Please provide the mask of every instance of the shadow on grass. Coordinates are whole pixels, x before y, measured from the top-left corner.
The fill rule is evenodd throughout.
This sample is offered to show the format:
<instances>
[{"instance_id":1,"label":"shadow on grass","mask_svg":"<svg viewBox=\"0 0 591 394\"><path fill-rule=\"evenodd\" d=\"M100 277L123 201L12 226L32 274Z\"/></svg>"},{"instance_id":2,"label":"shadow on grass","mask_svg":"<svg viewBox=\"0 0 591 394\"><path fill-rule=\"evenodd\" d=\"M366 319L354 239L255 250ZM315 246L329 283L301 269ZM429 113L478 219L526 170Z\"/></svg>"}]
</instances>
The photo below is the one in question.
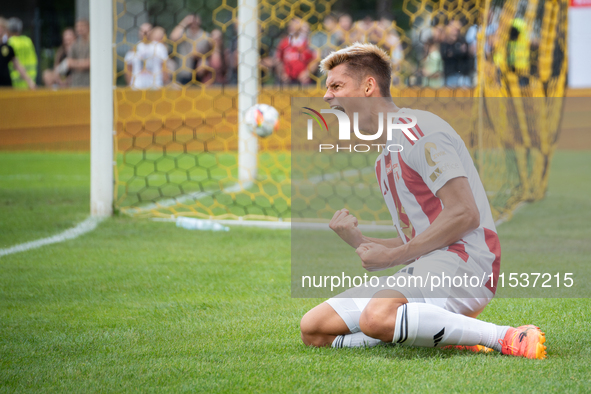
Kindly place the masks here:
<instances>
[{"instance_id":1,"label":"shadow on grass","mask_svg":"<svg viewBox=\"0 0 591 394\"><path fill-rule=\"evenodd\" d=\"M484 353L475 353L468 350L411 347L389 344L380 345L370 348L346 348L340 349L307 347L301 343L301 351L310 354L316 354L324 356L341 354L344 355L358 357L378 357L390 360L429 360L438 359L443 360L476 357L498 357L502 356L498 352Z\"/></svg>"}]
</instances>

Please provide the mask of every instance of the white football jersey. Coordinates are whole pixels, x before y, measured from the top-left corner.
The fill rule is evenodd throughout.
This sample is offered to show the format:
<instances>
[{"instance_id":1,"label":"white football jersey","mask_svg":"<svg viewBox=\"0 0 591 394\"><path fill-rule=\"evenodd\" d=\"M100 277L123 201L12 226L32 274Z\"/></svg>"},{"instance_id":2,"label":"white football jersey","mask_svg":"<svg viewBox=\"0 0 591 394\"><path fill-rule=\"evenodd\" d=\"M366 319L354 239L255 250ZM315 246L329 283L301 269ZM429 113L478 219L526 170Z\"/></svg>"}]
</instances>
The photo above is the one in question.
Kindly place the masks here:
<instances>
[{"instance_id":1,"label":"white football jersey","mask_svg":"<svg viewBox=\"0 0 591 394\"><path fill-rule=\"evenodd\" d=\"M443 209L443 205L436 192L454 177L467 177L480 214L480 226L454 244L442 249L456 254L466 262L470 256L489 274L493 273L494 282L491 286L490 280L486 285L494 294L500 267L501 249L490 207L485 191L472 159L463 141L453 128L436 114L421 110L401 108L398 115L415 115L418 125L409 129L418 140L414 141L399 130L393 131L392 140L386 145L399 144L404 148L401 152L389 152L386 148L378 157L375 164L376 175L384 198L399 234L405 243L427 229ZM401 117L397 123L410 123L412 119ZM398 151L401 147L391 146L392 151Z\"/></svg>"},{"instance_id":2,"label":"white football jersey","mask_svg":"<svg viewBox=\"0 0 591 394\"><path fill-rule=\"evenodd\" d=\"M159 88L163 86L163 76L162 71L163 65L168 58L168 52L164 44L157 42L145 43L141 42L136 45L135 51L128 52L125 57L125 62L132 67L132 79L130 85L137 89L142 89Z\"/></svg>"}]
</instances>

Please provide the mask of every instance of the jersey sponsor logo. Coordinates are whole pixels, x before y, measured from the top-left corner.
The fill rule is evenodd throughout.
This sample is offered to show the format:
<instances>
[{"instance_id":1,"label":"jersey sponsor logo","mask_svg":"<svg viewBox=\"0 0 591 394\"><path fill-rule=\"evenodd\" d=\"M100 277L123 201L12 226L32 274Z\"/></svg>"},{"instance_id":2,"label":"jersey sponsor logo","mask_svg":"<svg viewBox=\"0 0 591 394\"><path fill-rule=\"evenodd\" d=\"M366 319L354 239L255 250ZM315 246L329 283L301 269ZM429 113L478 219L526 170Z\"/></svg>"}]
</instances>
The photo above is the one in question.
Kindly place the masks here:
<instances>
[{"instance_id":1,"label":"jersey sponsor logo","mask_svg":"<svg viewBox=\"0 0 591 394\"><path fill-rule=\"evenodd\" d=\"M432 182L436 182L435 181L442 173L440 169L438 168L434 169L436 170L428 177L430 178Z\"/></svg>"},{"instance_id":2,"label":"jersey sponsor logo","mask_svg":"<svg viewBox=\"0 0 591 394\"><path fill-rule=\"evenodd\" d=\"M444 155L446 155L446 152L444 151L440 151L442 152L437 152L432 155L433 160L435 160Z\"/></svg>"},{"instance_id":3,"label":"jersey sponsor logo","mask_svg":"<svg viewBox=\"0 0 591 394\"><path fill-rule=\"evenodd\" d=\"M4 45L3 47L2 45L2 50L1 50L3 58L4 57L8 57L9 53L9 49L8 46Z\"/></svg>"},{"instance_id":4,"label":"jersey sponsor logo","mask_svg":"<svg viewBox=\"0 0 591 394\"><path fill-rule=\"evenodd\" d=\"M386 171L387 175L389 175L393 173L393 171L398 181L400 179L399 172L400 172L400 168L398 163L388 163L390 162L386 163Z\"/></svg>"},{"instance_id":5,"label":"jersey sponsor logo","mask_svg":"<svg viewBox=\"0 0 591 394\"><path fill-rule=\"evenodd\" d=\"M431 142L427 142L424 147L425 152L425 156L427 164L432 167L436 165L431 155L431 149L436 149L436 145L435 144Z\"/></svg>"},{"instance_id":6,"label":"jersey sponsor logo","mask_svg":"<svg viewBox=\"0 0 591 394\"><path fill-rule=\"evenodd\" d=\"M435 168L434 172L429 176L432 182L436 182L435 181L439 176L448 171L457 169L460 167L458 163L453 162L451 163L446 163Z\"/></svg>"},{"instance_id":7,"label":"jersey sponsor logo","mask_svg":"<svg viewBox=\"0 0 591 394\"><path fill-rule=\"evenodd\" d=\"M437 346L441 341L443 337L445 330L445 328L443 328L443 329L433 336L434 342L434 347L438 347Z\"/></svg>"},{"instance_id":8,"label":"jersey sponsor logo","mask_svg":"<svg viewBox=\"0 0 591 394\"><path fill-rule=\"evenodd\" d=\"M442 156L447 154L444 150L439 151L435 143L431 142L427 142L424 146L425 157L427 164L431 167L437 166ZM429 177L433 183L438 177L451 168L458 169L458 163L446 163L445 165L436 167Z\"/></svg>"},{"instance_id":9,"label":"jersey sponsor logo","mask_svg":"<svg viewBox=\"0 0 591 394\"><path fill-rule=\"evenodd\" d=\"M447 154L446 153L445 151L438 151L436 144L431 142L427 142L424 146L425 154L425 158L427 162L428 165L432 167L436 166L438 162L438 159Z\"/></svg>"}]
</instances>

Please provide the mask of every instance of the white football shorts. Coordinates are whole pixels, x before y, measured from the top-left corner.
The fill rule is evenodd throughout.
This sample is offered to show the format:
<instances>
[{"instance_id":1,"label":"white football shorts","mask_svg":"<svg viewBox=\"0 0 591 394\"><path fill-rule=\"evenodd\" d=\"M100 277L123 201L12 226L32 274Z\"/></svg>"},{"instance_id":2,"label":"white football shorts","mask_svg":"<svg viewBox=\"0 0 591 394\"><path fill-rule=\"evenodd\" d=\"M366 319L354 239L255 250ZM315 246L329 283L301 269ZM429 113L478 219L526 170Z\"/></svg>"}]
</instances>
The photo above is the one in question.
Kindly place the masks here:
<instances>
[{"instance_id":1,"label":"white football shorts","mask_svg":"<svg viewBox=\"0 0 591 394\"><path fill-rule=\"evenodd\" d=\"M326 301L346 323L352 333L360 332L359 323L360 315L373 297L382 290L395 290L403 294L410 304L415 302L433 304L452 312L468 316L474 316L481 312L494 296L492 292L484 286L491 272L485 272L470 256L466 263L455 253L437 250L426 255L403 268L393 275L380 277L378 283L375 279L371 285L367 282L357 287L352 288Z\"/></svg>"}]
</instances>

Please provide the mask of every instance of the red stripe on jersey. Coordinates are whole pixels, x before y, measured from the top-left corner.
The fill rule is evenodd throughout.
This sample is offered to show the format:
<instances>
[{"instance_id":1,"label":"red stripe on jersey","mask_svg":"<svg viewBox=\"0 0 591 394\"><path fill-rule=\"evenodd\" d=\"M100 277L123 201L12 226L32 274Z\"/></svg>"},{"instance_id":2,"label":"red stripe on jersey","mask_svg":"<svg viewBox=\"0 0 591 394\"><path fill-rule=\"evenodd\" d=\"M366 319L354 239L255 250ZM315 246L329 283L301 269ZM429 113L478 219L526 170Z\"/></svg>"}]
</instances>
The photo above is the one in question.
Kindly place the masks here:
<instances>
[{"instance_id":1,"label":"red stripe on jersey","mask_svg":"<svg viewBox=\"0 0 591 394\"><path fill-rule=\"evenodd\" d=\"M383 193L381 182L381 160L378 160L376 163L376 167L375 169L377 181L379 185L381 193L382 191L382 195Z\"/></svg>"},{"instance_id":2,"label":"red stripe on jersey","mask_svg":"<svg viewBox=\"0 0 591 394\"><path fill-rule=\"evenodd\" d=\"M441 202L439 198L434 195L425 183L420 175L404 162L399 152L398 155L403 179L408 190L414 197L429 220L430 224L435 220L442 210Z\"/></svg>"},{"instance_id":3,"label":"red stripe on jersey","mask_svg":"<svg viewBox=\"0 0 591 394\"><path fill-rule=\"evenodd\" d=\"M485 285L493 294L495 294L497 285L500 268L501 253L501 249L499 239L497 233L487 228L483 228L485 236L485 241L491 253L495 254L495 259L492 265L492 272L493 276L488 281ZM491 286L491 279L493 281Z\"/></svg>"},{"instance_id":4,"label":"red stripe on jersey","mask_svg":"<svg viewBox=\"0 0 591 394\"><path fill-rule=\"evenodd\" d=\"M464 262L468 261L469 256L466 251L465 248L464 244L458 243L454 244L453 244L448 247L448 251L449 251L458 255Z\"/></svg>"},{"instance_id":5,"label":"red stripe on jersey","mask_svg":"<svg viewBox=\"0 0 591 394\"><path fill-rule=\"evenodd\" d=\"M415 133L414 134L412 128L408 128L407 130L418 140L418 138ZM412 145L414 145L414 141L408 137L406 133L403 132L404 136L410 141ZM406 121L403 118L399 118L400 121L404 124L411 123Z\"/></svg>"},{"instance_id":6,"label":"red stripe on jersey","mask_svg":"<svg viewBox=\"0 0 591 394\"><path fill-rule=\"evenodd\" d=\"M424 135L417 122L417 125L415 127L418 132L422 138L423 136L424 138Z\"/></svg>"},{"instance_id":7,"label":"red stripe on jersey","mask_svg":"<svg viewBox=\"0 0 591 394\"><path fill-rule=\"evenodd\" d=\"M411 227L409 218L407 214L402 212L402 205L397 192L393 171L387 173L388 183L390 186L391 193L395 203L398 215L399 221L403 223L406 228ZM391 164L391 153L385 154L385 164L387 169ZM400 236L405 236L407 242L411 240L406 234L402 234ZM412 232L411 236L414 237L415 233L414 227L412 227Z\"/></svg>"},{"instance_id":8,"label":"red stripe on jersey","mask_svg":"<svg viewBox=\"0 0 591 394\"><path fill-rule=\"evenodd\" d=\"M419 134L416 129L416 124L413 128L409 128L409 130L418 141L419 138L418 136ZM409 118L405 118L408 120L408 124L409 123L413 120Z\"/></svg>"}]
</instances>

